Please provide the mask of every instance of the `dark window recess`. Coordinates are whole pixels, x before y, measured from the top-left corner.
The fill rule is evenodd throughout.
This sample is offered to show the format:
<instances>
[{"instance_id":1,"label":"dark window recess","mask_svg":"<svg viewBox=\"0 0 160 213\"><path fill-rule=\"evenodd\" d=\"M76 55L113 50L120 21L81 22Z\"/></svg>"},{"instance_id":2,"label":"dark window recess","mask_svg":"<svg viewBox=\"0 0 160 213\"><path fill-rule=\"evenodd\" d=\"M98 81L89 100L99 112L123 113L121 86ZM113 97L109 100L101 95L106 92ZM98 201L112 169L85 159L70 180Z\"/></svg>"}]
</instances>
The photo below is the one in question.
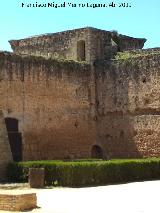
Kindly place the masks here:
<instances>
[{"instance_id":1,"label":"dark window recess","mask_svg":"<svg viewBox=\"0 0 160 213\"><path fill-rule=\"evenodd\" d=\"M101 147L97 145L95 145L92 147L91 154L92 159L93 158L102 159L103 157L103 151Z\"/></svg>"},{"instance_id":2,"label":"dark window recess","mask_svg":"<svg viewBox=\"0 0 160 213\"><path fill-rule=\"evenodd\" d=\"M6 127L8 132L18 132L18 120L13 118L7 118L5 119Z\"/></svg>"},{"instance_id":3,"label":"dark window recess","mask_svg":"<svg viewBox=\"0 0 160 213\"><path fill-rule=\"evenodd\" d=\"M85 41L81 40L82 41L78 41L77 44L77 60L80 61L85 61L86 60L85 49Z\"/></svg>"},{"instance_id":4,"label":"dark window recess","mask_svg":"<svg viewBox=\"0 0 160 213\"><path fill-rule=\"evenodd\" d=\"M124 137L124 131L122 129L120 132L120 137Z\"/></svg>"},{"instance_id":5,"label":"dark window recess","mask_svg":"<svg viewBox=\"0 0 160 213\"><path fill-rule=\"evenodd\" d=\"M14 161L21 161L22 159L22 138L21 134L18 130L18 120L13 118L6 118L5 121L8 134L8 137L10 145L13 158Z\"/></svg>"},{"instance_id":6,"label":"dark window recess","mask_svg":"<svg viewBox=\"0 0 160 213\"><path fill-rule=\"evenodd\" d=\"M145 83L147 82L146 77L144 75L142 78L142 82Z\"/></svg>"}]
</instances>

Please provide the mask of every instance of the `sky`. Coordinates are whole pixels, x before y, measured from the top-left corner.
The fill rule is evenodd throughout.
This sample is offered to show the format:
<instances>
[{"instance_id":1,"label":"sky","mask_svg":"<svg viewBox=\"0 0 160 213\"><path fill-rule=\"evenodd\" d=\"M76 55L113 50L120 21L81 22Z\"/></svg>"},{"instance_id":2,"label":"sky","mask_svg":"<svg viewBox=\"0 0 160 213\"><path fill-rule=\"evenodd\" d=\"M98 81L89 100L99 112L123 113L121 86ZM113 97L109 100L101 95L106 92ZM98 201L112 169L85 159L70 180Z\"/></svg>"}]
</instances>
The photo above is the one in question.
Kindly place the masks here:
<instances>
[{"instance_id":1,"label":"sky","mask_svg":"<svg viewBox=\"0 0 160 213\"><path fill-rule=\"evenodd\" d=\"M145 46L145 48L160 47L160 28L159 24L160 18L160 0L115 0L116 1L101 0L52 0L1 0L0 5L0 50L4 50L11 51L8 41L14 39L20 39L35 35L58 32L73 29L84 27L93 27L109 31L116 30L118 33L134 37L147 39ZM36 4L37 1L37 4L48 3L53 3L60 5L65 3L65 7L54 8L26 7L27 4ZM108 6L112 1L115 5L115 7L96 8L82 7L78 6L80 5L88 3L88 5L95 3L96 4L104 4ZM119 3L129 3L130 7L119 7ZM76 7L69 6L69 3L76 4ZM22 3L24 4L22 8Z\"/></svg>"}]
</instances>

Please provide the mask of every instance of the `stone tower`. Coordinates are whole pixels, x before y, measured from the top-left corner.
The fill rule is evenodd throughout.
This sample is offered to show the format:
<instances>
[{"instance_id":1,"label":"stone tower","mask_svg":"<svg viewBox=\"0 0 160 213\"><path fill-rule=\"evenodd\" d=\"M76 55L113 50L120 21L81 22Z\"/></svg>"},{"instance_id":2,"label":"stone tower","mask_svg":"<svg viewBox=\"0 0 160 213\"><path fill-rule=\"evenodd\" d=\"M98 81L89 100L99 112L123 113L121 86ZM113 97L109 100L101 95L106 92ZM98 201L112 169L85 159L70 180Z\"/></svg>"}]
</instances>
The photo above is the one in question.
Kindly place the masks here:
<instances>
[{"instance_id":1,"label":"stone tower","mask_svg":"<svg viewBox=\"0 0 160 213\"><path fill-rule=\"evenodd\" d=\"M25 39L15 40L11 40L10 43L14 53L22 55L23 54L35 56L42 56L46 58L59 59L64 59L78 61L85 61L88 63L92 63L98 60L107 60L111 58L118 52L137 49L142 49L146 40L141 38L135 38L119 34L116 32L112 32L98 29L90 27L85 27L87 28L83 28L56 33L47 34L36 36L30 37Z\"/></svg>"}]
</instances>

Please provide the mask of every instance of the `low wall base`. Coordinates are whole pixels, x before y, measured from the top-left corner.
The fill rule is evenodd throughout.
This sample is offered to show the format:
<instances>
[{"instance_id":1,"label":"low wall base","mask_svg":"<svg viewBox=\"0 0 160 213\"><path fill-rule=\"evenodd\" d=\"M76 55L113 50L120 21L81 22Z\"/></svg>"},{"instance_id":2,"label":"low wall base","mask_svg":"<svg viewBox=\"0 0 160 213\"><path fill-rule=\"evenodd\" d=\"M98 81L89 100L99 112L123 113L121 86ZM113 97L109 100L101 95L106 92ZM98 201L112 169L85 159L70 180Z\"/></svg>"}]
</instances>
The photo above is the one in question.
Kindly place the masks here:
<instances>
[{"instance_id":1,"label":"low wall base","mask_svg":"<svg viewBox=\"0 0 160 213\"><path fill-rule=\"evenodd\" d=\"M23 211L32 209L37 207L37 200L36 193L29 193L27 194L0 194L0 210L13 211Z\"/></svg>"}]
</instances>

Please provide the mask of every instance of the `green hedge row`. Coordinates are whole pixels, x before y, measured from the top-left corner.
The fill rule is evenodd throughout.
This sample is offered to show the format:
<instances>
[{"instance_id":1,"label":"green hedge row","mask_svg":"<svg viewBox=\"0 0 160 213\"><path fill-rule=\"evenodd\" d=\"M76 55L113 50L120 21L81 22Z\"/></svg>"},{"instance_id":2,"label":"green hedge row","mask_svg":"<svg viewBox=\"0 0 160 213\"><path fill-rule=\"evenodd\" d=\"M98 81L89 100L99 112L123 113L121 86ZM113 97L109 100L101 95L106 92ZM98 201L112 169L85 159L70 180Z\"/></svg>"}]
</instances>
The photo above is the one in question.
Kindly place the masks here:
<instances>
[{"instance_id":1,"label":"green hedge row","mask_svg":"<svg viewBox=\"0 0 160 213\"><path fill-rule=\"evenodd\" d=\"M73 162L53 161L36 161L13 163L9 164L8 169L8 177L10 182L24 182L28 181L28 172L29 168L45 168L45 184L47 185L76 187L77 186L91 186L104 185L113 183L117 183L135 181L140 181L154 179L160 179L160 159L145 159L141 160L121 160L99 161L77 161Z\"/></svg>"}]
</instances>

